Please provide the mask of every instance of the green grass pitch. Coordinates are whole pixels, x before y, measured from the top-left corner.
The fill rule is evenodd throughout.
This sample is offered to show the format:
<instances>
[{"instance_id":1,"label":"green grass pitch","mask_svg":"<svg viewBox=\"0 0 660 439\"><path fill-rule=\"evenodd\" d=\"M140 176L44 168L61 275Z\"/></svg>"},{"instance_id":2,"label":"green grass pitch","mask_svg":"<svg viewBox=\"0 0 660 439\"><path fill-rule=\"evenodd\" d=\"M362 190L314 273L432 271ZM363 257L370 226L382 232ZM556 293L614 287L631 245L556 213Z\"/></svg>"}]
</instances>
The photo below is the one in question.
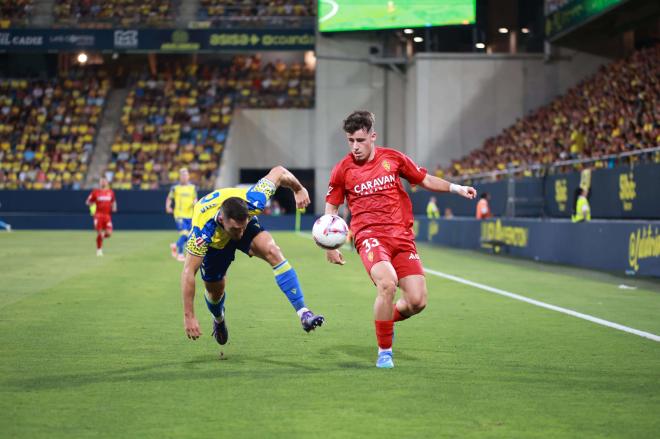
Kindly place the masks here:
<instances>
[{"instance_id":1,"label":"green grass pitch","mask_svg":"<svg viewBox=\"0 0 660 439\"><path fill-rule=\"evenodd\" d=\"M422 315L396 325L395 370L375 369L376 352L372 318L374 290L356 255L348 252L345 267L331 266L309 238L291 233L274 234L300 276L310 308L327 316L326 325L312 334L304 334L292 309L274 282L267 264L239 255L229 272L227 311L231 339L219 361L219 348L210 335L210 319L203 302L199 279L196 309L205 335L194 343L184 336L179 285L181 265L170 257L168 246L176 232L117 232L106 244L104 257L96 258L93 232L17 232L0 234L0 438L240 438L378 437L433 438L598 438L607 437L656 438L660 429L660 343L429 275L429 305ZM579 311L660 335L660 288L659 283L462 251L419 246L423 262L429 268ZM638 286L636 290L618 289L620 283Z\"/></svg>"}]
</instances>

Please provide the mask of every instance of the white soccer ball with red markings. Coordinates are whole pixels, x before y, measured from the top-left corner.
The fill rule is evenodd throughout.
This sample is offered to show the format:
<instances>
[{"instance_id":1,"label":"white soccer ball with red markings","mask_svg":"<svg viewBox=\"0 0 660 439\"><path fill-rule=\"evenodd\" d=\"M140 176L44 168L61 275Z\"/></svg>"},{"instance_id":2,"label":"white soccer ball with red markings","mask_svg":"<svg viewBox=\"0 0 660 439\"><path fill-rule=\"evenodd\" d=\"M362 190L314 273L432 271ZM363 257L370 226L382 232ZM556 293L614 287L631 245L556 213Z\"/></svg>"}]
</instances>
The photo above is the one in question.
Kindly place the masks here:
<instances>
[{"instance_id":1,"label":"white soccer ball with red markings","mask_svg":"<svg viewBox=\"0 0 660 439\"><path fill-rule=\"evenodd\" d=\"M315 221L312 232L314 240L320 247L330 250L339 248L346 242L349 230L347 224L340 216L327 214L322 216Z\"/></svg>"}]
</instances>

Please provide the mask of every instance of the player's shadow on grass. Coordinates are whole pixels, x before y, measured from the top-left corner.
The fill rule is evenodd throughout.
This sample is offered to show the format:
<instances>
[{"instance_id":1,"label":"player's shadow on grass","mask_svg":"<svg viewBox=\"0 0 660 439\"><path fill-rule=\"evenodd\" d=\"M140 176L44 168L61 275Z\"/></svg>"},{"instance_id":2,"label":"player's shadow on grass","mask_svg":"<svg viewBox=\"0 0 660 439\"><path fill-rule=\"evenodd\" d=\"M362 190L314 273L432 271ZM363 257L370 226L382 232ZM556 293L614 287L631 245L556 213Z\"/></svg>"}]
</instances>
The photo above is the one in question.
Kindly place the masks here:
<instances>
[{"instance_id":1,"label":"player's shadow on grass","mask_svg":"<svg viewBox=\"0 0 660 439\"><path fill-rule=\"evenodd\" d=\"M329 346L309 354L328 359L319 366L302 363L296 360L287 360L291 357L276 358L237 352L227 355L223 362L217 354L203 355L180 361L173 361L119 369L86 373L53 374L15 380L5 380L3 386L24 391L51 389L66 389L96 384L142 382L166 382L228 379L250 377L256 379L274 379L290 377L295 370L295 376L321 374L335 370L350 369L372 370L375 357L375 350L372 346L348 345L342 344ZM396 353L396 358L415 361L416 357L408 354ZM351 361L346 361L346 356L350 357ZM212 366L216 362L221 366Z\"/></svg>"},{"instance_id":2,"label":"player's shadow on grass","mask_svg":"<svg viewBox=\"0 0 660 439\"><path fill-rule=\"evenodd\" d=\"M254 371L253 367L260 367L261 365L268 364L285 368L290 372L290 369L296 369L296 373L303 372L317 372L322 370L322 367L313 366L295 361L289 361L272 358L273 357L268 358L261 355L252 355L244 353L236 353L221 357L215 357L216 360L224 361L225 360L229 362L234 366L239 365L246 365L253 368L248 369ZM194 368L196 364L208 363L208 356L201 356L196 360L192 360L183 364L185 366Z\"/></svg>"},{"instance_id":3,"label":"player's shadow on grass","mask_svg":"<svg viewBox=\"0 0 660 439\"><path fill-rule=\"evenodd\" d=\"M68 374L54 374L21 379L4 381L3 386L24 391L51 389L66 389L97 384L141 382L153 382L166 381L170 382L241 378L248 376L255 379L274 379L292 376L292 370L296 370L294 375L326 373L327 369L301 364L297 362L239 354L232 354L227 360L228 367L214 367L212 363L226 363L214 355L199 356L185 361L181 361L153 364L142 366L88 373Z\"/></svg>"}]
</instances>

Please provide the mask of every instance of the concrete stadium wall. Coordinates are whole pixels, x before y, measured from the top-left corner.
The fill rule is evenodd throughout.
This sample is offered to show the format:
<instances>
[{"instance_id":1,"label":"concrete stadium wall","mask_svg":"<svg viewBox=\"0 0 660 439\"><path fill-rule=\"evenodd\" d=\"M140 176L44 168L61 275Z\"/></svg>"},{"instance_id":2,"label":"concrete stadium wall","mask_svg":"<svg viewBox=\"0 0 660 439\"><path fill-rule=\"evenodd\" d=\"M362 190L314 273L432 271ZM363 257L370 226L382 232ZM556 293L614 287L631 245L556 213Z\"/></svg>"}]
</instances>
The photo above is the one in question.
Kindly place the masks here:
<instances>
[{"instance_id":1,"label":"concrete stadium wall","mask_svg":"<svg viewBox=\"0 0 660 439\"><path fill-rule=\"evenodd\" d=\"M406 114L407 110L406 101L406 91L407 75L388 70L385 77L386 83L384 113L377 122L382 134L380 141L385 145L398 149L405 150L406 146ZM384 122L385 127L381 126Z\"/></svg>"},{"instance_id":2,"label":"concrete stadium wall","mask_svg":"<svg viewBox=\"0 0 660 439\"><path fill-rule=\"evenodd\" d=\"M314 110L293 109L289 110L273 110L238 110L231 125L227 147L224 154L217 187L234 186L239 180L239 172L241 168L262 168L267 169L279 164L292 168L314 168L315 143L314 138Z\"/></svg>"},{"instance_id":3,"label":"concrete stadium wall","mask_svg":"<svg viewBox=\"0 0 660 439\"><path fill-rule=\"evenodd\" d=\"M316 188L317 192L315 209L318 214L323 211L325 203L324 199L331 169L348 151L345 136L341 128L342 120L352 111L358 109L368 109L375 113L378 119L377 130L381 130L385 104L385 88L386 84L384 68L368 63L370 46L381 46L376 38L367 36L344 36L336 35L329 37L317 35L317 58L315 129L314 137L315 141Z\"/></svg>"},{"instance_id":4,"label":"concrete stadium wall","mask_svg":"<svg viewBox=\"0 0 660 439\"><path fill-rule=\"evenodd\" d=\"M498 133L532 110L549 102L594 71L607 60L595 56L578 53L566 53L552 63L545 63L541 54L518 55L450 54L425 53L416 55L412 66L409 70L406 91L406 135L407 153L413 156L419 163L432 168L438 164L447 165L451 160L456 159L481 146L484 140Z\"/></svg>"},{"instance_id":5,"label":"concrete stadium wall","mask_svg":"<svg viewBox=\"0 0 660 439\"><path fill-rule=\"evenodd\" d=\"M555 70L550 70L550 75L556 74L558 89L549 87L549 92L553 94L548 98L551 99L558 94L562 94L588 76L593 74L597 71L599 67L612 61L611 59L602 57L588 53L565 48L557 48L557 61L553 62L556 66ZM546 74L546 82L551 83Z\"/></svg>"}]
</instances>

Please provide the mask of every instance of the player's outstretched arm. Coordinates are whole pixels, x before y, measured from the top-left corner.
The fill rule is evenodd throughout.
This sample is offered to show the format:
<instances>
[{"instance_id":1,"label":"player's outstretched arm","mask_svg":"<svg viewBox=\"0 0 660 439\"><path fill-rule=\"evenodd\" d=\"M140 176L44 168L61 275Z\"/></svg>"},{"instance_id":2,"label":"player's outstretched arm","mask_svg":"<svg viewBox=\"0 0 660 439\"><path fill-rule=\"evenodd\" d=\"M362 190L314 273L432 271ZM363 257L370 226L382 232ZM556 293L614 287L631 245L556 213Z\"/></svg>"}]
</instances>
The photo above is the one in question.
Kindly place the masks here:
<instances>
[{"instance_id":1,"label":"player's outstretched arm","mask_svg":"<svg viewBox=\"0 0 660 439\"><path fill-rule=\"evenodd\" d=\"M187 253L185 258L184 265L181 277L181 285L184 313L184 326L186 334L189 339L196 340L201 334L200 326L195 316L194 309L195 283L195 276L201 265L203 258Z\"/></svg>"},{"instance_id":2,"label":"player's outstretched arm","mask_svg":"<svg viewBox=\"0 0 660 439\"><path fill-rule=\"evenodd\" d=\"M333 250L327 250L326 255L328 262L340 265L344 265L345 261L342 254L337 248ZM334 205L330 203L326 203L325 214L338 215L338 206Z\"/></svg>"},{"instance_id":3,"label":"player's outstretched arm","mask_svg":"<svg viewBox=\"0 0 660 439\"><path fill-rule=\"evenodd\" d=\"M435 176L427 174L419 185L428 190L435 192L449 192L460 195L469 199L475 199L477 192L472 186L464 186L452 183Z\"/></svg>"},{"instance_id":4,"label":"player's outstretched arm","mask_svg":"<svg viewBox=\"0 0 660 439\"><path fill-rule=\"evenodd\" d=\"M85 204L89 207L90 215L94 215L96 211L96 206L95 202L94 193L92 192L87 198L85 202Z\"/></svg>"},{"instance_id":5,"label":"player's outstretched arm","mask_svg":"<svg viewBox=\"0 0 660 439\"><path fill-rule=\"evenodd\" d=\"M310 203L309 195L306 189L292 173L282 166L278 165L271 169L269 173L264 177L274 183L277 187L281 186L289 188L293 191L296 203L296 207L300 209L307 207Z\"/></svg>"},{"instance_id":6,"label":"player's outstretched arm","mask_svg":"<svg viewBox=\"0 0 660 439\"><path fill-rule=\"evenodd\" d=\"M165 206L166 213L171 214L173 213L172 202L173 200L170 194L169 193L166 199ZM196 199L195 202L197 201Z\"/></svg>"}]
</instances>

